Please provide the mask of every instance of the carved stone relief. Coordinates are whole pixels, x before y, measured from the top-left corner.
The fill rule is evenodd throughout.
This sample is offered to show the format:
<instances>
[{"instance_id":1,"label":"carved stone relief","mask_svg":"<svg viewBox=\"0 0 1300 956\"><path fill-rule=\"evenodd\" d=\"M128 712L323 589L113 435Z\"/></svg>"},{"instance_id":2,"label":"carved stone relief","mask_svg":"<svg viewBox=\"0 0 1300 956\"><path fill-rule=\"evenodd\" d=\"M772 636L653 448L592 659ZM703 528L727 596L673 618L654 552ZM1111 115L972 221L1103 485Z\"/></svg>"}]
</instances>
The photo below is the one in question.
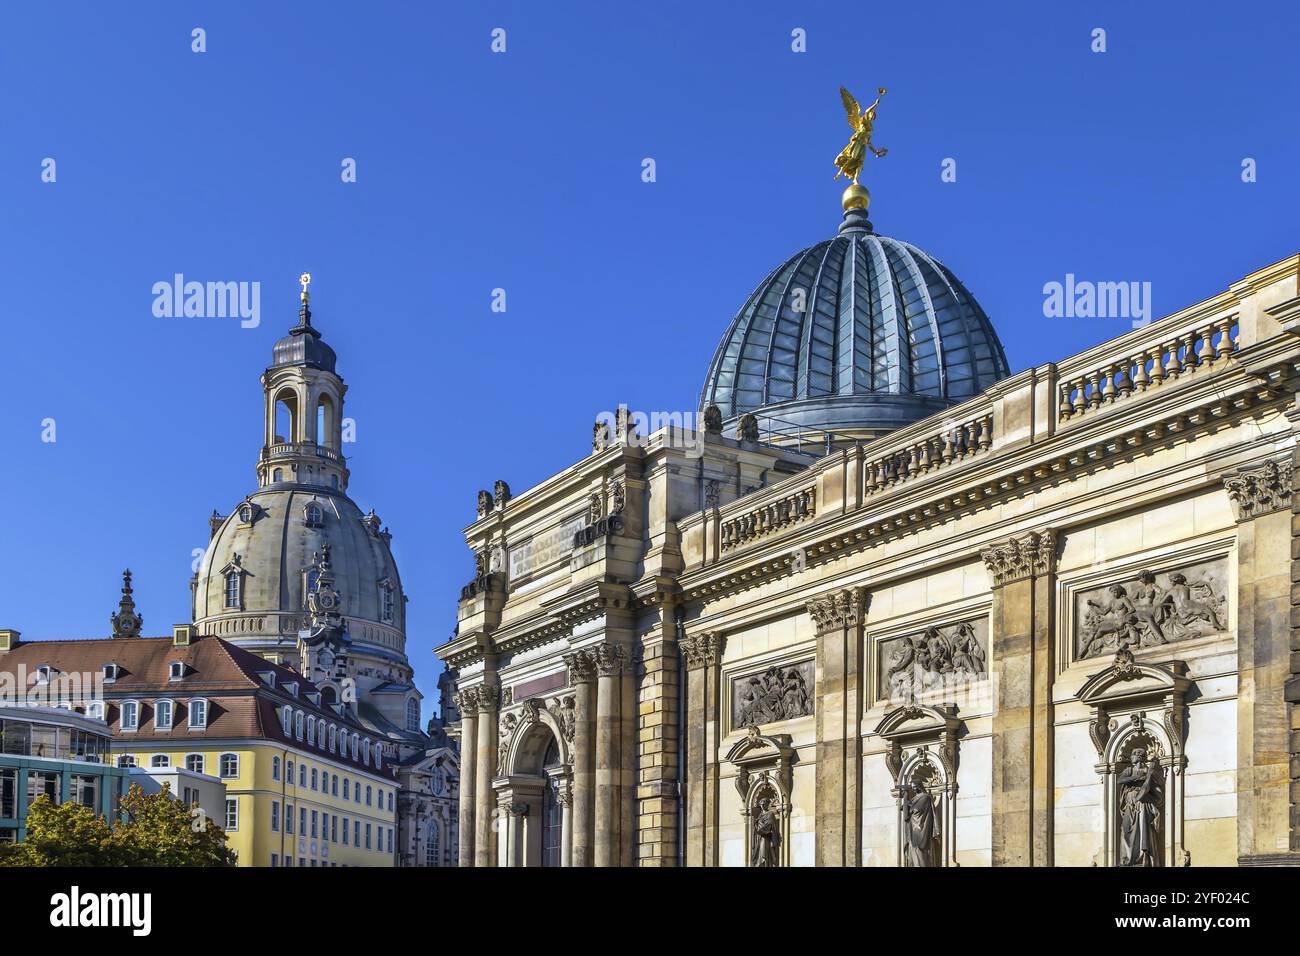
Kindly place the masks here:
<instances>
[{"instance_id":1,"label":"carved stone relief","mask_svg":"<svg viewBox=\"0 0 1300 956\"><path fill-rule=\"evenodd\" d=\"M732 682L732 727L757 726L811 715L814 711L815 663L810 659L792 665L768 667L765 672L735 678Z\"/></svg>"},{"instance_id":2,"label":"carved stone relief","mask_svg":"<svg viewBox=\"0 0 1300 956\"><path fill-rule=\"evenodd\" d=\"M879 697L901 703L935 691L952 689L984 679L988 671L988 619L983 617L949 626L932 626L917 632L888 639L879 643Z\"/></svg>"},{"instance_id":3,"label":"carved stone relief","mask_svg":"<svg viewBox=\"0 0 1300 956\"><path fill-rule=\"evenodd\" d=\"M1074 625L1076 659L1086 659L1113 654L1120 649L1134 649L1168 644L1193 637L1226 632L1229 626L1227 600L1227 558L1215 558L1168 571L1154 572L1145 569L1133 578L1079 592L1075 594Z\"/></svg>"}]
</instances>

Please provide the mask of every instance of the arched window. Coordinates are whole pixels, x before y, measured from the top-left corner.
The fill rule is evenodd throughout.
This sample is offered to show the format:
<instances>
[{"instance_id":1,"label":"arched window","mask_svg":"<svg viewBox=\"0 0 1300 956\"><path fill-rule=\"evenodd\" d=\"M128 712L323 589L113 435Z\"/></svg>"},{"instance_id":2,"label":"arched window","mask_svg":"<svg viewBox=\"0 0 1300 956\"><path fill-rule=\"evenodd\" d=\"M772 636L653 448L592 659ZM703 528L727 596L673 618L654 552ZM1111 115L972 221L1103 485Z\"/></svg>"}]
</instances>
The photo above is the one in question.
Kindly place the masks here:
<instances>
[{"instance_id":1,"label":"arched window","mask_svg":"<svg viewBox=\"0 0 1300 956\"><path fill-rule=\"evenodd\" d=\"M221 778L233 778L239 776L240 768L239 754L229 753L225 753L221 755L219 762L219 770Z\"/></svg>"},{"instance_id":2,"label":"arched window","mask_svg":"<svg viewBox=\"0 0 1300 956\"><path fill-rule=\"evenodd\" d=\"M304 610L308 607L307 600L309 595L315 592L319 578L319 570L313 567L306 570L304 581L304 588L302 605Z\"/></svg>"},{"instance_id":3,"label":"arched window","mask_svg":"<svg viewBox=\"0 0 1300 956\"><path fill-rule=\"evenodd\" d=\"M368 806L372 806L373 790L372 786L367 785L365 795L365 804Z\"/></svg>"},{"instance_id":4,"label":"arched window","mask_svg":"<svg viewBox=\"0 0 1300 956\"><path fill-rule=\"evenodd\" d=\"M295 735L298 740L302 740L304 736L304 714L300 711L295 712Z\"/></svg>"},{"instance_id":5,"label":"arched window","mask_svg":"<svg viewBox=\"0 0 1300 956\"><path fill-rule=\"evenodd\" d=\"M349 778L343 778L343 793L342 795L345 800L350 798L350 783Z\"/></svg>"},{"instance_id":6,"label":"arched window","mask_svg":"<svg viewBox=\"0 0 1300 956\"><path fill-rule=\"evenodd\" d=\"M136 760L134 756L130 755L120 755L117 759L116 765L120 768L132 768L136 766Z\"/></svg>"},{"instance_id":7,"label":"arched window","mask_svg":"<svg viewBox=\"0 0 1300 956\"><path fill-rule=\"evenodd\" d=\"M151 760L151 767L158 768L165 768L170 767L170 757L166 754L155 754Z\"/></svg>"},{"instance_id":8,"label":"arched window","mask_svg":"<svg viewBox=\"0 0 1300 956\"><path fill-rule=\"evenodd\" d=\"M367 767L370 763L370 757L371 743L369 739L365 739L363 747L363 762Z\"/></svg>"},{"instance_id":9,"label":"arched window","mask_svg":"<svg viewBox=\"0 0 1300 956\"><path fill-rule=\"evenodd\" d=\"M201 729L207 727L207 700L202 698L189 701L188 708L188 725L190 729Z\"/></svg>"},{"instance_id":10,"label":"arched window","mask_svg":"<svg viewBox=\"0 0 1300 956\"><path fill-rule=\"evenodd\" d=\"M278 756L273 756L272 761L272 779L278 782L281 778L281 758Z\"/></svg>"},{"instance_id":11,"label":"arched window","mask_svg":"<svg viewBox=\"0 0 1300 956\"><path fill-rule=\"evenodd\" d=\"M246 523L251 523L253 519L253 510L251 506L246 503L239 508L239 517L241 522Z\"/></svg>"},{"instance_id":12,"label":"arched window","mask_svg":"<svg viewBox=\"0 0 1300 956\"><path fill-rule=\"evenodd\" d=\"M419 732L420 716L420 706L417 698L412 697L408 699L406 706L406 723L408 731Z\"/></svg>"},{"instance_id":13,"label":"arched window","mask_svg":"<svg viewBox=\"0 0 1300 956\"><path fill-rule=\"evenodd\" d=\"M297 395L291 390L285 390L276 396L275 409L275 429L274 442L279 443L290 443L298 441L300 430L297 423L298 411Z\"/></svg>"},{"instance_id":14,"label":"arched window","mask_svg":"<svg viewBox=\"0 0 1300 956\"><path fill-rule=\"evenodd\" d=\"M225 576L225 608L239 608L240 604L240 573L235 570L230 570Z\"/></svg>"},{"instance_id":15,"label":"arched window","mask_svg":"<svg viewBox=\"0 0 1300 956\"><path fill-rule=\"evenodd\" d=\"M308 504L304 510L304 520L308 527L321 527L323 524L323 511L319 504L313 503Z\"/></svg>"},{"instance_id":16,"label":"arched window","mask_svg":"<svg viewBox=\"0 0 1300 956\"><path fill-rule=\"evenodd\" d=\"M312 767L310 777L310 785L312 790L318 790L318 770Z\"/></svg>"},{"instance_id":17,"label":"arched window","mask_svg":"<svg viewBox=\"0 0 1300 956\"><path fill-rule=\"evenodd\" d=\"M440 865L440 828L437 820L430 820L426 840L425 865L431 867Z\"/></svg>"},{"instance_id":18,"label":"arched window","mask_svg":"<svg viewBox=\"0 0 1300 956\"><path fill-rule=\"evenodd\" d=\"M185 768L190 771L195 773L202 774L205 772L205 759L203 754L188 754L185 759Z\"/></svg>"},{"instance_id":19,"label":"arched window","mask_svg":"<svg viewBox=\"0 0 1300 956\"><path fill-rule=\"evenodd\" d=\"M351 736L351 755L353 760L358 759L359 755L359 736L354 733Z\"/></svg>"},{"instance_id":20,"label":"arched window","mask_svg":"<svg viewBox=\"0 0 1300 956\"><path fill-rule=\"evenodd\" d=\"M173 724L173 704L171 700L159 700L154 703L155 727L158 730L170 730Z\"/></svg>"},{"instance_id":21,"label":"arched window","mask_svg":"<svg viewBox=\"0 0 1300 956\"><path fill-rule=\"evenodd\" d=\"M120 720L121 730L126 731L134 731L138 729L139 706L137 701L124 701L121 705L121 716Z\"/></svg>"},{"instance_id":22,"label":"arched window","mask_svg":"<svg viewBox=\"0 0 1300 956\"><path fill-rule=\"evenodd\" d=\"M559 797L560 777L546 772L561 765L557 741L553 737L543 758L543 775L546 781L543 792L542 822L542 866L547 867L557 867L561 865L563 818L563 812Z\"/></svg>"},{"instance_id":23,"label":"arched window","mask_svg":"<svg viewBox=\"0 0 1300 956\"><path fill-rule=\"evenodd\" d=\"M286 774L285 779L288 784L292 785L294 781L294 760L286 760Z\"/></svg>"},{"instance_id":24,"label":"arched window","mask_svg":"<svg viewBox=\"0 0 1300 956\"><path fill-rule=\"evenodd\" d=\"M336 749L336 728L334 725L330 725L328 733L328 749L333 753Z\"/></svg>"},{"instance_id":25,"label":"arched window","mask_svg":"<svg viewBox=\"0 0 1300 956\"><path fill-rule=\"evenodd\" d=\"M281 709L281 719L283 730L286 736L290 735L292 731L293 713L292 708L288 705L284 705Z\"/></svg>"},{"instance_id":26,"label":"arched window","mask_svg":"<svg viewBox=\"0 0 1300 956\"><path fill-rule=\"evenodd\" d=\"M339 797L339 778L337 774L333 774L332 777L331 795L335 797Z\"/></svg>"},{"instance_id":27,"label":"arched window","mask_svg":"<svg viewBox=\"0 0 1300 956\"><path fill-rule=\"evenodd\" d=\"M335 448L334 434L335 430L335 419L333 403L329 395L321 395L317 407L317 417L316 428L318 444L331 448Z\"/></svg>"},{"instance_id":28,"label":"arched window","mask_svg":"<svg viewBox=\"0 0 1300 956\"><path fill-rule=\"evenodd\" d=\"M283 471L280 467L273 470L272 480L277 483L283 481Z\"/></svg>"},{"instance_id":29,"label":"arched window","mask_svg":"<svg viewBox=\"0 0 1300 956\"><path fill-rule=\"evenodd\" d=\"M307 744L314 746L316 741L316 720L314 716L309 716L307 719Z\"/></svg>"},{"instance_id":30,"label":"arched window","mask_svg":"<svg viewBox=\"0 0 1300 956\"><path fill-rule=\"evenodd\" d=\"M307 770L306 765L299 763L299 786L303 787L307 787Z\"/></svg>"},{"instance_id":31,"label":"arched window","mask_svg":"<svg viewBox=\"0 0 1300 956\"><path fill-rule=\"evenodd\" d=\"M391 624L395 622L395 592L391 585L386 585L381 588L381 622Z\"/></svg>"}]
</instances>

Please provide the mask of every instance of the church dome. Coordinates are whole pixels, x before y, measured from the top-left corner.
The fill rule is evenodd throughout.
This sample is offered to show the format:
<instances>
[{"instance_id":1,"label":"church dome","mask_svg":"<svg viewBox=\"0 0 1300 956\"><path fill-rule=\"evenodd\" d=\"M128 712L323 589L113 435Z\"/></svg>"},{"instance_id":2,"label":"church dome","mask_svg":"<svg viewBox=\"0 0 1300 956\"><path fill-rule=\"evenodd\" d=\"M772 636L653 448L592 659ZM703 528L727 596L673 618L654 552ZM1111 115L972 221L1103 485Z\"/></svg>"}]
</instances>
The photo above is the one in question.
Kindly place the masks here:
<instances>
[{"instance_id":1,"label":"church dome","mask_svg":"<svg viewBox=\"0 0 1300 956\"><path fill-rule=\"evenodd\" d=\"M308 615L306 595L324 545L329 544L330 561L342 615L346 618L357 653L404 662L404 604L398 570L389 547L389 536L373 513L366 515L346 495L329 489L286 483L257 491L243 501L224 519L214 518L215 529L196 576L193 619L207 632L261 652L282 641L293 647Z\"/></svg>"},{"instance_id":2,"label":"church dome","mask_svg":"<svg viewBox=\"0 0 1300 956\"><path fill-rule=\"evenodd\" d=\"M763 433L790 437L798 430L824 431L854 438L872 437L920 419L973 396L1009 374L1004 351L986 314L949 268L911 243L875 234L864 208L849 208L837 235L794 254L765 278L732 321L713 358L701 396L701 409L715 404L729 421L754 412Z\"/></svg>"}]
</instances>

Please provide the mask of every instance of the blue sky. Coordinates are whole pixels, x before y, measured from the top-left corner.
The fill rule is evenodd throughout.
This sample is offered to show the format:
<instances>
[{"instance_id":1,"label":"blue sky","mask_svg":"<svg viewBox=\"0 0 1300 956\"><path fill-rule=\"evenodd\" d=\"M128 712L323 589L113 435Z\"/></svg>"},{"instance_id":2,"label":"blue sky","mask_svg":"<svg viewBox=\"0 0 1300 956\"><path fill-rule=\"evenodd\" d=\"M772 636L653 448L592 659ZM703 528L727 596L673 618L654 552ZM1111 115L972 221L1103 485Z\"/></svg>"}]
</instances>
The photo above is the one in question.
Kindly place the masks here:
<instances>
[{"instance_id":1,"label":"blue sky","mask_svg":"<svg viewBox=\"0 0 1300 956\"><path fill-rule=\"evenodd\" d=\"M473 573L460 531L474 518L475 492L501 477L521 491L588 453L591 421L620 402L645 410L692 410L712 352L735 311L773 265L835 231L840 213L832 160L848 136L836 89L889 87L874 137L890 154L866 167L876 231L916 243L951 266L999 328L1013 370L1058 359L1130 328L1126 319L1044 319L1043 284L1065 278L1151 282L1156 317L1223 290L1229 282L1298 250L1296 4L946 3L942 4L750 3L49 3L0 7L0 481L0 624L37 639L104 635L128 564L149 634L188 619L191 550L207 543L207 514L229 511L253 487L263 401L258 380L274 342L295 319L298 272L311 270L315 322L338 352L356 429L351 496L387 522L409 597L408 647L426 695L436 690L434 648L452 633L458 589ZM151 286L179 272L194 280L261 282L261 325L243 329L236 319L155 318ZM490 52L492 29L506 30L506 53ZM357 182L340 181L343 158L356 159ZM940 181L943 159L957 160L957 182ZM193 28L206 30L207 53L191 52ZM1244 158L1257 161L1258 182L1241 182ZM491 311L492 289L506 289L506 313ZM44 418L56 419L57 442L41 442ZM807 53L791 51L793 29L806 30ZM44 158L56 160L57 182L41 182ZM657 182L641 181L643 158L655 159ZM1106 29L1106 53L1090 51L1096 27Z\"/></svg>"}]
</instances>

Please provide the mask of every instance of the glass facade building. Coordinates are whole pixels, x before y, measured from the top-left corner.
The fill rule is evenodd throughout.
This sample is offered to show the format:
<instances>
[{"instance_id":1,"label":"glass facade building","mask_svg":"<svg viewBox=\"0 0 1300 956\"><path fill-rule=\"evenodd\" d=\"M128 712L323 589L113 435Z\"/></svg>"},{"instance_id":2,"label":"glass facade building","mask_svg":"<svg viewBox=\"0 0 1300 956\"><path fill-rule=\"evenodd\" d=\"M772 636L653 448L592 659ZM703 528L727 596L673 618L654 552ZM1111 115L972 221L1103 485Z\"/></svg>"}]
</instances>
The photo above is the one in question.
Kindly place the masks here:
<instances>
[{"instance_id":1,"label":"glass facade building","mask_svg":"<svg viewBox=\"0 0 1300 956\"><path fill-rule=\"evenodd\" d=\"M128 785L129 770L114 767L109 757L110 731L105 723L62 708L28 707L0 707L0 843L25 840L28 807L43 794L60 803L71 801L93 808L99 816L111 817Z\"/></svg>"}]
</instances>

